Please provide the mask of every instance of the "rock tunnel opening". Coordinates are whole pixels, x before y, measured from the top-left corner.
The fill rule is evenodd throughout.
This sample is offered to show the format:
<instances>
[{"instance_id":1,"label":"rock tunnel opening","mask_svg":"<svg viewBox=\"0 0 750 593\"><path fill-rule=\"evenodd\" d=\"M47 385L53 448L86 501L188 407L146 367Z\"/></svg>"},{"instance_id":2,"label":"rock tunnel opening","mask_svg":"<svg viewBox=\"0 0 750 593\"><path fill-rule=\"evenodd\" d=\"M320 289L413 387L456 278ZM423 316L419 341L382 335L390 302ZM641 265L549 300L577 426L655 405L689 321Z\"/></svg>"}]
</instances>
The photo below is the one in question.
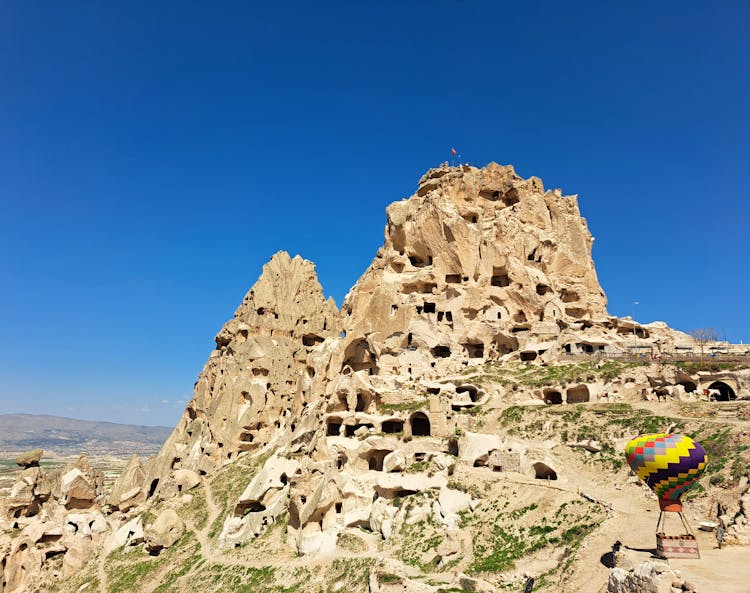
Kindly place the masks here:
<instances>
[{"instance_id":1,"label":"rock tunnel opening","mask_svg":"<svg viewBox=\"0 0 750 593\"><path fill-rule=\"evenodd\" d=\"M493 267L493 273L491 277L491 285L497 287L507 287L510 285L510 281L509 276L505 268L499 268Z\"/></svg>"},{"instance_id":2,"label":"rock tunnel opening","mask_svg":"<svg viewBox=\"0 0 750 593\"><path fill-rule=\"evenodd\" d=\"M303 345L307 347L313 347L319 344L324 342L324 338L320 336L313 334L305 334L302 338Z\"/></svg>"},{"instance_id":3,"label":"rock tunnel opening","mask_svg":"<svg viewBox=\"0 0 750 593\"><path fill-rule=\"evenodd\" d=\"M544 389L543 393L545 404L554 405L562 404L563 402L562 395L560 391L549 389Z\"/></svg>"},{"instance_id":4,"label":"rock tunnel opening","mask_svg":"<svg viewBox=\"0 0 750 593\"><path fill-rule=\"evenodd\" d=\"M412 266L418 268L425 267L432 264L432 256L423 256L415 254L413 255L409 255L408 258Z\"/></svg>"},{"instance_id":5,"label":"rock tunnel opening","mask_svg":"<svg viewBox=\"0 0 750 593\"><path fill-rule=\"evenodd\" d=\"M395 434L403 432L404 422L403 420L394 419L392 420L387 420L382 423L382 432L388 434Z\"/></svg>"},{"instance_id":6,"label":"rock tunnel opening","mask_svg":"<svg viewBox=\"0 0 750 593\"><path fill-rule=\"evenodd\" d=\"M250 513L255 513L265 511L266 507L258 501L241 501L235 508L235 516L240 517L244 516Z\"/></svg>"},{"instance_id":7,"label":"rock tunnel opening","mask_svg":"<svg viewBox=\"0 0 750 593\"><path fill-rule=\"evenodd\" d=\"M374 451L369 454L367 458L368 466L369 471L383 471L383 464L384 458L391 452L386 450L378 451Z\"/></svg>"},{"instance_id":8,"label":"rock tunnel opening","mask_svg":"<svg viewBox=\"0 0 750 593\"><path fill-rule=\"evenodd\" d=\"M431 354L432 352L433 357L440 358L447 358L451 356L451 351L449 347L441 345L438 345L431 349Z\"/></svg>"},{"instance_id":9,"label":"rock tunnel opening","mask_svg":"<svg viewBox=\"0 0 750 593\"><path fill-rule=\"evenodd\" d=\"M471 342L462 344L467 354L468 358L484 358L484 344L480 342Z\"/></svg>"},{"instance_id":10,"label":"rock tunnel opening","mask_svg":"<svg viewBox=\"0 0 750 593\"><path fill-rule=\"evenodd\" d=\"M412 436L430 436L430 422L427 416L424 413L418 412L411 416L410 421Z\"/></svg>"},{"instance_id":11,"label":"rock tunnel opening","mask_svg":"<svg viewBox=\"0 0 750 593\"><path fill-rule=\"evenodd\" d=\"M327 425L326 436L339 436L341 431L342 420L339 418L329 418L327 421Z\"/></svg>"},{"instance_id":12,"label":"rock tunnel opening","mask_svg":"<svg viewBox=\"0 0 750 593\"><path fill-rule=\"evenodd\" d=\"M714 396L714 401L730 401L736 399L736 395L733 389L727 384L721 381L715 381L709 385L708 390L718 390L719 394Z\"/></svg>"},{"instance_id":13,"label":"rock tunnel opening","mask_svg":"<svg viewBox=\"0 0 750 593\"><path fill-rule=\"evenodd\" d=\"M538 462L532 465L535 473L535 479L557 480L557 474L552 468L545 464L540 462Z\"/></svg>"},{"instance_id":14,"label":"rock tunnel opening","mask_svg":"<svg viewBox=\"0 0 750 593\"><path fill-rule=\"evenodd\" d=\"M364 392L357 392L357 401L355 409L356 412L366 412L370 406L373 397L369 394Z\"/></svg>"},{"instance_id":15,"label":"rock tunnel opening","mask_svg":"<svg viewBox=\"0 0 750 593\"><path fill-rule=\"evenodd\" d=\"M588 387L585 385L578 385L578 386L569 388L566 393L566 400L568 404L588 402L590 399L590 395Z\"/></svg>"},{"instance_id":16,"label":"rock tunnel opening","mask_svg":"<svg viewBox=\"0 0 750 593\"><path fill-rule=\"evenodd\" d=\"M363 338L352 342L346 349L345 354L344 367L349 366L353 371L357 372L365 369L371 375L376 374L377 368L375 364L374 356L370 350L368 343Z\"/></svg>"},{"instance_id":17,"label":"rock tunnel opening","mask_svg":"<svg viewBox=\"0 0 750 593\"><path fill-rule=\"evenodd\" d=\"M551 288L547 285L542 284L538 284L536 287L536 293L541 296L542 296L550 292L551 292Z\"/></svg>"}]
</instances>

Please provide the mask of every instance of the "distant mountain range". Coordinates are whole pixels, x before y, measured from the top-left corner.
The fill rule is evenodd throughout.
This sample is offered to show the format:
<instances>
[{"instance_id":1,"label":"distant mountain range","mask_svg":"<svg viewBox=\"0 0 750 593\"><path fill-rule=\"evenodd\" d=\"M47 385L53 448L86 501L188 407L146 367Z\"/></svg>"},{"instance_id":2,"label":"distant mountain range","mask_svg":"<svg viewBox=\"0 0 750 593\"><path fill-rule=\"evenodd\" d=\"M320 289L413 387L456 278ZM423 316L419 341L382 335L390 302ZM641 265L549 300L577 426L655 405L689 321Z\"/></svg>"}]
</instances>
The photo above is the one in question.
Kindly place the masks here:
<instances>
[{"instance_id":1,"label":"distant mountain range","mask_svg":"<svg viewBox=\"0 0 750 593\"><path fill-rule=\"evenodd\" d=\"M68 455L82 452L88 454L105 454L109 453L117 455L132 454L146 455L157 452L172 432L172 428L143 426L81 420L47 415L19 414L0 414L0 452L14 452L37 448L45 449L45 451Z\"/></svg>"}]
</instances>

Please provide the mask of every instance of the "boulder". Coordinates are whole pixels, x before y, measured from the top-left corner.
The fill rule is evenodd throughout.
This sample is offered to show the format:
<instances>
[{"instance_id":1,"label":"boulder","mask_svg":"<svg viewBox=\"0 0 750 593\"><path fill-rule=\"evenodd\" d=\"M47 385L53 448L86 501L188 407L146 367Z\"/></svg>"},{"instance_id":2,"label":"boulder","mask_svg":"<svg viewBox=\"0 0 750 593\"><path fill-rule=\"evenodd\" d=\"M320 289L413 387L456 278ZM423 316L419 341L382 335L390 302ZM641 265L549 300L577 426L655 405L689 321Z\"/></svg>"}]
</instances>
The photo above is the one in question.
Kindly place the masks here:
<instances>
[{"instance_id":1,"label":"boulder","mask_svg":"<svg viewBox=\"0 0 750 593\"><path fill-rule=\"evenodd\" d=\"M104 546L104 553L108 554L114 549L128 545L138 545L144 541L144 531L140 517L135 517L120 527L106 539Z\"/></svg>"},{"instance_id":2,"label":"boulder","mask_svg":"<svg viewBox=\"0 0 750 593\"><path fill-rule=\"evenodd\" d=\"M178 487L178 491L183 492L190 490L199 485L201 480L199 474L189 469L179 469L174 472L174 480Z\"/></svg>"},{"instance_id":3,"label":"boulder","mask_svg":"<svg viewBox=\"0 0 750 593\"><path fill-rule=\"evenodd\" d=\"M402 450L398 449L386 455L383 460L383 471L389 473L395 471L404 471L408 466L406 454Z\"/></svg>"},{"instance_id":4,"label":"boulder","mask_svg":"<svg viewBox=\"0 0 750 593\"><path fill-rule=\"evenodd\" d=\"M61 485L62 501L65 506L69 509L86 509L92 507L97 497L96 487L82 471L77 468L73 468L62 475Z\"/></svg>"},{"instance_id":5,"label":"boulder","mask_svg":"<svg viewBox=\"0 0 750 593\"><path fill-rule=\"evenodd\" d=\"M43 449L35 449L24 453L20 455L16 458L16 464L20 466L25 468L32 467L37 467L43 455Z\"/></svg>"},{"instance_id":6,"label":"boulder","mask_svg":"<svg viewBox=\"0 0 750 593\"><path fill-rule=\"evenodd\" d=\"M148 551L153 553L157 553L163 549L169 548L177 542L183 534L185 527L182 520L173 509L168 509L161 512L157 517L154 522L146 527L144 531L145 544Z\"/></svg>"},{"instance_id":7,"label":"boulder","mask_svg":"<svg viewBox=\"0 0 750 593\"><path fill-rule=\"evenodd\" d=\"M671 570L666 562L657 560L655 561L647 561L636 565L629 570L619 567L611 568L607 588L607 593L672 593L672 583L678 575Z\"/></svg>"}]
</instances>

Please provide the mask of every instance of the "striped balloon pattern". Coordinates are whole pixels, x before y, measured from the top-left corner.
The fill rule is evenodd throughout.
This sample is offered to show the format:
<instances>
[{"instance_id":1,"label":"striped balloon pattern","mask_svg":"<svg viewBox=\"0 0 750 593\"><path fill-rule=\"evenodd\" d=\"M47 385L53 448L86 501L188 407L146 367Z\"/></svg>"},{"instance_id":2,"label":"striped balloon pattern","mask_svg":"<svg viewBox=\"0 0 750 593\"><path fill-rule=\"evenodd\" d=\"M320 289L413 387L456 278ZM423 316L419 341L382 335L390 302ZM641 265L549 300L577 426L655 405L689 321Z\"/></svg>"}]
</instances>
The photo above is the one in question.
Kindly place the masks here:
<instances>
[{"instance_id":1,"label":"striped balloon pattern","mask_svg":"<svg viewBox=\"0 0 750 593\"><path fill-rule=\"evenodd\" d=\"M688 490L704 472L708 461L707 454L700 444L683 435L658 433L638 436L627 443L625 451L628 463L631 468L657 495L661 499L668 501L678 501L684 492Z\"/></svg>"}]
</instances>

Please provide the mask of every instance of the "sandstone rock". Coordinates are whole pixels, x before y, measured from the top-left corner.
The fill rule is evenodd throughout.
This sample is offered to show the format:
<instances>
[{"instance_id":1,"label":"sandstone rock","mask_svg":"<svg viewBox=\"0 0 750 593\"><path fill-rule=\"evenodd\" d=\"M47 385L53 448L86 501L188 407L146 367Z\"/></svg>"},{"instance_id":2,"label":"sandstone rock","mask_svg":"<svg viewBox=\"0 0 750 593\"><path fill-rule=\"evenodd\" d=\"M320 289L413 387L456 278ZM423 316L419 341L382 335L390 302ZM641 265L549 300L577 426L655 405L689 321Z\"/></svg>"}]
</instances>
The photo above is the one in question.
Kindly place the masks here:
<instances>
[{"instance_id":1,"label":"sandstone rock","mask_svg":"<svg viewBox=\"0 0 750 593\"><path fill-rule=\"evenodd\" d=\"M447 488L442 488L438 498L440 513L442 520L449 529L456 529L458 526L460 512L469 508L471 501L471 495L460 491Z\"/></svg>"},{"instance_id":2,"label":"sandstone rock","mask_svg":"<svg viewBox=\"0 0 750 593\"><path fill-rule=\"evenodd\" d=\"M458 575L456 582L463 590L479 593L497 593L498 589L490 583L481 579L464 575Z\"/></svg>"},{"instance_id":3,"label":"sandstone rock","mask_svg":"<svg viewBox=\"0 0 750 593\"><path fill-rule=\"evenodd\" d=\"M90 538L82 537L78 537L73 545L69 546L63 557L62 571L61 576L64 579L70 578L79 572L93 555L96 549L94 542Z\"/></svg>"},{"instance_id":4,"label":"sandstone rock","mask_svg":"<svg viewBox=\"0 0 750 593\"><path fill-rule=\"evenodd\" d=\"M334 533L327 531L322 531L316 526L311 524L302 531L298 546L298 552L303 555L313 554L333 555L336 550L336 537Z\"/></svg>"},{"instance_id":5,"label":"sandstone rock","mask_svg":"<svg viewBox=\"0 0 750 593\"><path fill-rule=\"evenodd\" d=\"M610 572L608 583L607 593L672 593L672 585L675 575L666 563L661 561L648 561L637 565L632 570L626 570L620 567L613 568Z\"/></svg>"},{"instance_id":6,"label":"sandstone rock","mask_svg":"<svg viewBox=\"0 0 750 593\"><path fill-rule=\"evenodd\" d=\"M185 527L183 522L174 510L168 509L161 512L157 517L154 522L146 527L144 531L144 536L146 548L151 552L157 553L163 549L170 547L179 540L183 533Z\"/></svg>"},{"instance_id":7,"label":"sandstone rock","mask_svg":"<svg viewBox=\"0 0 750 593\"><path fill-rule=\"evenodd\" d=\"M95 511L84 513L68 513L65 517L66 527L73 527L75 534L88 536L97 535L106 532L109 528L107 521L100 511L96 510Z\"/></svg>"},{"instance_id":8,"label":"sandstone rock","mask_svg":"<svg viewBox=\"0 0 750 593\"><path fill-rule=\"evenodd\" d=\"M28 452L23 453L16 458L16 464L20 466L25 468L38 466L43 454L43 449L35 449Z\"/></svg>"},{"instance_id":9,"label":"sandstone rock","mask_svg":"<svg viewBox=\"0 0 750 593\"><path fill-rule=\"evenodd\" d=\"M145 492L142 491L145 480L145 474L138 457L133 455L115 483L107 501L109 505L115 507L124 512L145 501Z\"/></svg>"},{"instance_id":10,"label":"sandstone rock","mask_svg":"<svg viewBox=\"0 0 750 593\"><path fill-rule=\"evenodd\" d=\"M228 546L258 536L288 510L287 542L302 553L327 552L342 528L367 524L386 538L400 525L433 515L450 528L455 527L459 511L475 504L468 495L447 490L446 473L481 466L538 478L558 479L553 439L529 445L480 432L479 419L465 412L480 405L492 410L508 403L569 404L626 397L651 376L637 367L613 390L589 376L573 383L512 391L520 386L481 384L472 369L485 362L548 363L565 354L626 351L633 331L641 343L672 345L683 336L662 324L641 325L631 319L610 318L591 258L592 238L574 197L546 191L538 178L521 179L511 167L492 164L483 169L444 166L427 172L413 197L388 206L384 244L339 309L324 297L311 263L281 252L274 255L233 316L216 336L216 344L196 384L193 399L160 454L146 465L143 480L134 461L110 501L124 512L147 499L170 499L198 484L202 473L208 474L250 452L273 451L226 516L220 540ZM391 501L432 489L441 489L438 500L413 505L410 512L397 514ZM602 445L589 441L575 444L596 452Z\"/></svg>"},{"instance_id":11,"label":"sandstone rock","mask_svg":"<svg viewBox=\"0 0 750 593\"><path fill-rule=\"evenodd\" d=\"M123 525L108 537L104 545L105 553L109 554L114 549L128 545L138 545L144 541L144 531L140 517L135 517Z\"/></svg>"},{"instance_id":12,"label":"sandstone rock","mask_svg":"<svg viewBox=\"0 0 750 593\"><path fill-rule=\"evenodd\" d=\"M457 529L459 514L486 500L447 487L449 472L473 487L494 470L526 474L497 476L510 483L536 478L557 479L557 460L570 455L558 434L550 438L554 418L544 422L538 436L521 441L483 427L507 423L500 410L511 404L536 406L636 399L645 384L669 388L678 396L726 377L638 365L613 382L591 376L530 387L491 376L507 362L546 366L564 355L625 352L634 332L640 344L669 349L685 336L659 323L643 325L631 319L611 317L591 259L592 238L574 197L545 190L539 178L521 179L511 167L492 164L483 169L444 166L427 172L412 198L388 206L385 243L339 309L324 297L311 262L281 252L274 255L235 313L216 336L216 345L198 379L192 399L162 451L143 468L137 458L131 459L106 502L111 524L99 512L103 480L84 457L63 471L46 477L38 466L24 470L9 496L10 516L24 528L21 538L30 548L0 546L0 559L11 584L37 573L44 560L41 543L56 554L65 550L64 575L78 570L102 537L106 551L144 541L152 553L175 544L185 529L175 510L163 510L145 532L139 517L117 525L140 511L191 504L191 491L202 479L233 463L253 477L225 515L219 543L230 546L259 536L282 516L288 517L284 542L299 554L334 554L339 534L352 527L368 527L386 540L428 522L443 540L416 559L422 564L451 562L471 545ZM662 563L639 564L627 556L610 577L611 591L660 591L671 584L668 567ZM400 564L381 563L369 574L372 592L435 592L440 588L411 579ZM722 520L734 542L746 541L750 501L723 505ZM461 574L451 585L464 590L495 591L494 584ZM600 452L602 443L589 440L570 445ZM747 392L749 377L732 384L736 392ZM398 577L391 583L377 577L383 569Z\"/></svg>"},{"instance_id":13,"label":"sandstone rock","mask_svg":"<svg viewBox=\"0 0 750 593\"><path fill-rule=\"evenodd\" d=\"M396 471L404 471L408 465L406 455L402 450L397 450L385 455L383 462L383 471L388 473Z\"/></svg>"},{"instance_id":14,"label":"sandstone rock","mask_svg":"<svg viewBox=\"0 0 750 593\"><path fill-rule=\"evenodd\" d=\"M279 252L264 266L263 273L235 313L235 318L226 323L216 338L217 349L212 354L195 387L195 394L174 432L158 456L147 467L147 494L170 493L170 488L176 488L169 478L171 470L182 469L210 471L241 453L263 447L273 440L283 437L292 440L291 425L322 390L323 373L319 372L330 354L331 347L341 331L340 315L333 301L324 298L311 262ZM217 424L213 420L220 416L227 421Z\"/></svg>"},{"instance_id":15,"label":"sandstone rock","mask_svg":"<svg viewBox=\"0 0 750 593\"><path fill-rule=\"evenodd\" d=\"M37 466L31 466L21 472L11 488L5 507L9 517L14 518L33 516L39 512L42 506L51 496L51 486L49 480L42 469Z\"/></svg>"},{"instance_id":16,"label":"sandstone rock","mask_svg":"<svg viewBox=\"0 0 750 593\"><path fill-rule=\"evenodd\" d=\"M83 509L90 508L94 503L97 497L97 493L95 487L83 473L78 468L74 468L62 475L62 494L65 506L70 509Z\"/></svg>"},{"instance_id":17,"label":"sandstone rock","mask_svg":"<svg viewBox=\"0 0 750 593\"><path fill-rule=\"evenodd\" d=\"M174 476L174 480L178 487L178 491L184 492L192 489L196 487L200 484L200 476L194 471L186 469L175 470Z\"/></svg>"}]
</instances>

